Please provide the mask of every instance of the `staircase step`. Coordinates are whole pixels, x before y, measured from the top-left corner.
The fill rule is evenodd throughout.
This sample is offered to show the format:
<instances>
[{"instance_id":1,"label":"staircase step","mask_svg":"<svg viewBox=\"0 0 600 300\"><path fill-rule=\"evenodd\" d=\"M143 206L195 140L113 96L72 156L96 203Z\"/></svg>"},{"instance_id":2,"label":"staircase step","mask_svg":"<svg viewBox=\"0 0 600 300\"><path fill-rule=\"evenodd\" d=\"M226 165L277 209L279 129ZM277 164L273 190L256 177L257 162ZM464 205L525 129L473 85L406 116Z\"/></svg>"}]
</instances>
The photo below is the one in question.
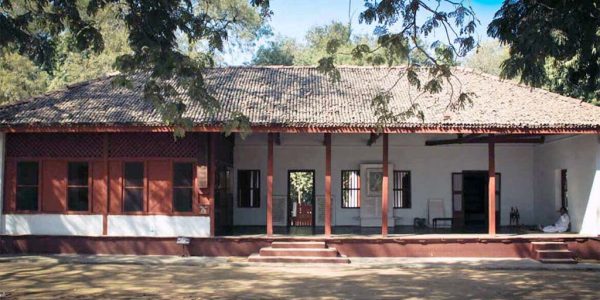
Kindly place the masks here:
<instances>
[{"instance_id":1,"label":"staircase step","mask_svg":"<svg viewBox=\"0 0 600 300\"><path fill-rule=\"evenodd\" d=\"M298 242L279 242L275 241L277 242L272 242L271 248L326 248L326 246L325 242L306 241Z\"/></svg>"},{"instance_id":2,"label":"staircase step","mask_svg":"<svg viewBox=\"0 0 600 300\"><path fill-rule=\"evenodd\" d=\"M310 257L338 257L338 251L334 248L279 248L268 247L260 249L260 256L278 257L287 256Z\"/></svg>"},{"instance_id":3,"label":"staircase step","mask_svg":"<svg viewBox=\"0 0 600 300\"><path fill-rule=\"evenodd\" d=\"M349 259L345 257L322 257L300 256L261 256L257 254L252 254L248 259L249 262L279 263L333 263L343 264L351 263Z\"/></svg>"},{"instance_id":4,"label":"staircase step","mask_svg":"<svg viewBox=\"0 0 600 300\"><path fill-rule=\"evenodd\" d=\"M568 246L566 243L562 242L531 242L532 250L536 251L537 250L568 250Z\"/></svg>"},{"instance_id":5,"label":"staircase step","mask_svg":"<svg viewBox=\"0 0 600 300\"><path fill-rule=\"evenodd\" d=\"M542 263L555 264L576 264L577 262L577 260L576 260L572 258L568 259L542 259L538 260Z\"/></svg>"},{"instance_id":6,"label":"staircase step","mask_svg":"<svg viewBox=\"0 0 600 300\"><path fill-rule=\"evenodd\" d=\"M573 259L574 257L573 253L571 251L567 250L537 250L534 254L536 259L540 260L545 259Z\"/></svg>"}]
</instances>

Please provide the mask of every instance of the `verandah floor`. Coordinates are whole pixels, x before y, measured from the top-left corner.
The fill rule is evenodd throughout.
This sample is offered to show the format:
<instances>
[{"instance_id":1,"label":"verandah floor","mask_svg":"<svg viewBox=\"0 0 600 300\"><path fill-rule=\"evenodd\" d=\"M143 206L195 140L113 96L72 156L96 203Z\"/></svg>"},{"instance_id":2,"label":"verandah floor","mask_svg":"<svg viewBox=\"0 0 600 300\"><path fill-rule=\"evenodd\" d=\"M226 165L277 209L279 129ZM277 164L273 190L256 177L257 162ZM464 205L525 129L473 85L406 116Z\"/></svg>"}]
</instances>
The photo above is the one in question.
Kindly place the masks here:
<instances>
[{"instance_id":1,"label":"verandah floor","mask_svg":"<svg viewBox=\"0 0 600 300\"><path fill-rule=\"evenodd\" d=\"M462 237L468 237L487 236L487 227L449 228L416 228L412 226L398 226L389 228L388 238L402 238L413 237L417 238ZM575 238L584 236L577 233L564 233L550 234L537 231L534 226L500 226L497 231L497 237L559 238L562 237ZM340 226L336 226L332 228L332 238L355 238L365 237L381 238L381 227ZM323 227L294 227L274 226L274 237L296 237L315 238L324 237L324 231ZM265 226L233 226L235 227L216 233L220 237L266 237L266 230Z\"/></svg>"}]
</instances>

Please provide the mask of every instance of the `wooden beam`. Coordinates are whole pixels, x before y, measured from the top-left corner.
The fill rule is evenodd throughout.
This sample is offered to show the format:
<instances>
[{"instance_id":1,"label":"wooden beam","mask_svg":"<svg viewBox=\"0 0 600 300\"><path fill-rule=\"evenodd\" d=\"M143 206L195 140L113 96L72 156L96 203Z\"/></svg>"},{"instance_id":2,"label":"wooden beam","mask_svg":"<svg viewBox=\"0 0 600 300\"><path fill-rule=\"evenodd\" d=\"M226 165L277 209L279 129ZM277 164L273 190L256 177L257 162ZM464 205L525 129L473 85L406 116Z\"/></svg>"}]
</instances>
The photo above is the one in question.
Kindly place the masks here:
<instances>
[{"instance_id":1,"label":"wooden beam","mask_svg":"<svg viewBox=\"0 0 600 300\"><path fill-rule=\"evenodd\" d=\"M381 135L382 134L371 133L369 139L367 143L368 146L372 146L377 140Z\"/></svg>"},{"instance_id":2,"label":"wooden beam","mask_svg":"<svg viewBox=\"0 0 600 300\"><path fill-rule=\"evenodd\" d=\"M273 236L273 218L272 214L273 200L273 170L274 164L273 160L274 152L273 154L274 142L274 133L268 133L268 155L267 178L267 218L266 222L267 226L267 236Z\"/></svg>"},{"instance_id":3,"label":"wooden beam","mask_svg":"<svg viewBox=\"0 0 600 300\"><path fill-rule=\"evenodd\" d=\"M384 133L383 136L383 154L382 165L383 163L382 170L383 174L382 179L382 223L381 228L383 237L386 237L388 233L388 134Z\"/></svg>"},{"instance_id":4,"label":"wooden beam","mask_svg":"<svg viewBox=\"0 0 600 300\"><path fill-rule=\"evenodd\" d=\"M325 204L324 231L326 237L329 237L331 234L331 199L331 139L331 133L325 133L324 136L326 152L326 157L325 162L326 160L325 181Z\"/></svg>"},{"instance_id":5,"label":"wooden beam","mask_svg":"<svg viewBox=\"0 0 600 300\"><path fill-rule=\"evenodd\" d=\"M517 144L526 143L533 143L540 144L545 142L545 137L541 136L533 137L528 135L518 136L514 135L486 136L477 135L475 134L453 139L437 140L432 140L426 141L425 145L428 146L446 145L455 144L463 144L486 143L513 143Z\"/></svg>"},{"instance_id":6,"label":"wooden beam","mask_svg":"<svg viewBox=\"0 0 600 300\"><path fill-rule=\"evenodd\" d=\"M496 233L496 180L495 157L495 145L492 141L488 145L488 178L489 176L488 185L488 231L489 235L494 236Z\"/></svg>"}]
</instances>

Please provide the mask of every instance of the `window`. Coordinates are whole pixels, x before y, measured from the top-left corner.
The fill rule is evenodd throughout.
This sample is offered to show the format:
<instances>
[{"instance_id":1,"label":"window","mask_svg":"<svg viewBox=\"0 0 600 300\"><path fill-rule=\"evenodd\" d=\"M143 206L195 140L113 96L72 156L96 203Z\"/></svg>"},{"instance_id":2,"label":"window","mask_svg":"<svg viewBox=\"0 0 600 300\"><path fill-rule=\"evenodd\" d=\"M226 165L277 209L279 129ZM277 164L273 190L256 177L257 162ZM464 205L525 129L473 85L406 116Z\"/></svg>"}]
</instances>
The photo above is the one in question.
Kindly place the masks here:
<instances>
[{"instance_id":1,"label":"window","mask_svg":"<svg viewBox=\"0 0 600 300\"><path fill-rule=\"evenodd\" d=\"M255 208L260 206L260 170L238 170L238 207Z\"/></svg>"},{"instance_id":2,"label":"window","mask_svg":"<svg viewBox=\"0 0 600 300\"><path fill-rule=\"evenodd\" d=\"M395 208L411 208L411 176L410 171L394 171L393 176L394 207Z\"/></svg>"},{"instance_id":3,"label":"window","mask_svg":"<svg viewBox=\"0 0 600 300\"><path fill-rule=\"evenodd\" d=\"M568 193L567 174L567 170L562 168L561 173L561 207L568 208Z\"/></svg>"},{"instance_id":4,"label":"window","mask_svg":"<svg viewBox=\"0 0 600 300\"><path fill-rule=\"evenodd\" d=\"M341 174L342 182L341 192L342 196L342 208L360 208L360 172L357 170L343 170Z\"/></svg>"},{"instance_id":5,"label":"window","mask_svg":"<svg viewBox=\"0 0 600 300\"><path fill-rule=\"evenodd\" d=\"M173 210L177 212L188 212L192 211L193 195L193 186L194 178L193 163L174 163L173 168Z\"/></svg>"},{"instance_id":6,"label":"window","mask_svg":"<svg viewBox=\"0 0 600 300\"><path fill-rule=\"evenodd\" d=\"M89 178L88 162L70 162L68 165L68 178L67 189L68 199L67 203L69 211L88 211L89 207L88 186L89 182Z\"/></svg>"},{"instance_id":7,"label":"window","mask_svg":"<svg viewBox=\"0 0 600 300\"><path fill-rule=\"evenodd\" d=\"M144 211L143 199L144 200L143 194L144 188L144 163L140 162L130 162L124 164L124 206L123 208L125 212L129 212Z\"/></svg>"},{"instance_id":8,"label":"window","mask_svg":"<svg viewBox=\"0 0 600 300\"><path fill-rule=\"evenodd\" d=\"M16 209L23 211L34 211L38 210L38 195L39 169L38 162L18 162L17 165Z\"/></svg>"}]
</instances>

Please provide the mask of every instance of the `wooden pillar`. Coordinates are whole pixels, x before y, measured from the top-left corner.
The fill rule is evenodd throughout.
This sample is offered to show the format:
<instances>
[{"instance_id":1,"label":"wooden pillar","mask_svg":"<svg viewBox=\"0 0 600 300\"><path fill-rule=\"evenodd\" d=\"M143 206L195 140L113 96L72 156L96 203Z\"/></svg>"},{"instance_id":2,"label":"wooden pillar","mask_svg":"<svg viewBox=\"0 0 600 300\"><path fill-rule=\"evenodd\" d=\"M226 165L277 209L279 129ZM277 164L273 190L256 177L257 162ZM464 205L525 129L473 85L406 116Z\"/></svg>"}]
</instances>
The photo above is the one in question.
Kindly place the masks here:
<instances>
[{"instance_id":1,"label":"wooden pillar","mask_svg":"<svg viewBox=\"0 0 600 300\"><path fill-rule=\"evenodd\" d=\"M382 165L383 163L382 170L383 174L382 179L382 226L381 228L383 237L387 236L388 232L388 134L384 133L382 137L383 141L383 154Z\"/></svg>"},{"instance_id":2,"label":"wooden pillar","mask_svg":"<svg viewBox=\"0 0 600 300\"><path fill-rule=\"evenodd\" d=\"M326 157L325 162L326 160L325 181L325 209L324 226L325 236L328 237L331 235L331 215L332 217L331 208L331 133L325 133L324 137L326 152Z\"/></svg>"},{"instance_id":3,"label":"wooden pillar","mask_svg":"<svg viewBox=\"0 0 600 300\"><path fill-rule=\"evenodd\" d=\"M103 231L102 235L108 235L108 216L110 209L110 173L108 156L109 146L109 140L108 133L103 133L103 159L105 166L106 196L106 207L104 208L103 219Z\"/></svg>"},{"instance_id":4,"label":"wooden pillar","mask_svg":"<svg viewBox=\"0 0 600 300\"><path fill-rule=\"evenodd\" d=\"M267 236L273 236L273 218L272 214L273 202L273 164L274 164L273 160L274 152L273 154L274 140L274 133L268 133L268 155L267 178L267 218L266 222L267 226Z\"/></svg>"},{"instance_id":5,"label":"wooden pillar","mask_svg":"<svg viewBox=\"0 0 600 300\"><path fill-rule=\"evenodd\" d=\"M217 133L208 133L209 145L209 149L208 180L208 188L209 204L210 226L210 236L213 237L215 236L215 194L216 172L216 166L217 168L216 159L216 145Z\"/></svg>"},{"instance_id":6,"label":"wooden pillar","mask_svg":"<svg viewBox=\"0 0 600 300\"><path fill-rule=\"evenodd\" d=\"M495 158L495 145L492 141L488 145L488 153L489 159L488 174L489 179L488 182L488 228L489 235L496 235L496 181Z\"/></svg>"}]
</instances>

